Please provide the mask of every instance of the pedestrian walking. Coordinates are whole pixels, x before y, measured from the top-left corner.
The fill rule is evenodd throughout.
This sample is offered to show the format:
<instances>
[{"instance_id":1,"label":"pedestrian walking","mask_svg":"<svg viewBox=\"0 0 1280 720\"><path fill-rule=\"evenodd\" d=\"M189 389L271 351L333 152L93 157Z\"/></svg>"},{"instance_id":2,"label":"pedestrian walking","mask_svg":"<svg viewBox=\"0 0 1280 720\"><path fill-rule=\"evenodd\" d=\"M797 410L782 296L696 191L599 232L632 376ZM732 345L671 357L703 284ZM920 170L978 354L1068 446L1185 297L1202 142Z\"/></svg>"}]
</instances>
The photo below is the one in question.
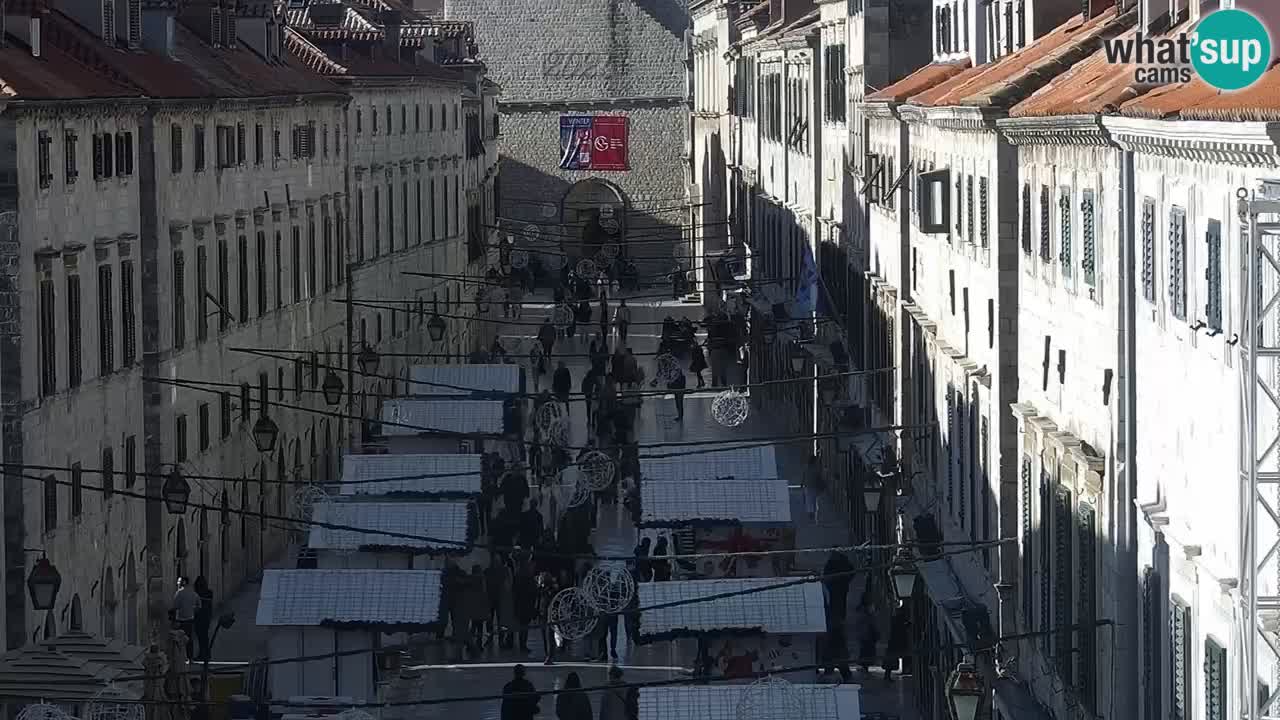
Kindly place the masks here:
<instances>
[{"instance_id":1,"label":"pedestrian walking","mask_svg":"<svg viewBox=\"0 0 1280 720\"><path fill-rule=\"evenodd\" d=\"M673 392L675 405L677 414L677 422L683 422L684 418L684 404L686 389L686 379L683 371L677 368L673 379L667 383L667 388Z\"/></svg>"},{"instance_id":2,"label":"pedestrian walking","mask_svg":"<svg viewBox=\"0 0 1280 720\"><path fill-rule=\"evenodd\" d=\"M186 635L186 652L188 658L194 658L195 628L196 613L200 604L200 597L189 584L187 578L181 576L178 580L178 589L174 594L172 609L172 616L177 628Z\"/></svg>"},{"instance_id":3,"label":"pedestrian walking","mask_svg":"<svg viewBox=\"0 0 1280 720\"><path fill-rule=\"evenodd\" d=\"M474 564L465 585L464 606L468 619L469 633L468 648L473 656L481 653L487 644L489 629L493 608L484 571L481 565Z\"/></svg>"},{"instance_id":4,"label":"pedestrian walking","mask_svg":"<svg viewBox=\"0 0 1280 720\"><path fill-rule=\"evenodd\" d=\"M522 306L524 294L524 288L522 282L516 281L511 284L507 291L508 305L510 309L511 317L518 319L522 317Z\"/></svg>"},{"instance_id":5,"label":"pedestrian walking","mask_svg":"<svg viewBox=\"0 0 1280 720\"><path fill-rule=\"evenodd\" d=\"M625 298L619 300L619 304L615 311L614 320L614 324L617 331L619 340L618 342L619 346L625 345L627 341L629 327L631 323L631 309L627 304Z\"/></svg>"},{"instance_id":6,"label":"pedestrian walking","mask_svg":"<svg viewBox=\"0 0 1280 720\"><path fill-rule=\"evenodd\" d=\"M499 338L495 337L489 350L490 358L493 363L502 363L505 361L507 354L505 349L501 343Z\"/></svg>"},{"instance_id":7,"label":"pedestrian walking","mask_svg":"<svg viewBox=\"0 0 1280 720\"><path fill-rule=\"evenodd\" d=\"M530 499L528 509L520 514L518 534L520 545L524 547L533 547L542 536L543 526L543 517L539 509L538 499Z\"/></svg>"},{"instance_id":8,"label":"pedestrian walking","mask_svg":"<svg viewBox=\"0 0 1280 720\"><path fill-rule=\"evenodd\" d=\"M590 700L582 689L581 679L576 672L570 672L566 677L563 688L556 698L556 714L557 720L593 720L593 713Z\"/></svg>"},{"instance_id":9,"label":"pedestrian walking","mask_svg":"<svg viewBox=\"0 0 1280 720\"><path fill-rule=\"evenodd\" d=\"M508 557L500 553L493 553L489 566L485 572L486 589L491 605L490 621L499 649L511 649L513 645L513 630L515 626L513 589L513 578Z\"/></svg>"},{"instance_id":10,"label":"pedestrian walking","mask_svg":"<svg viewBox=\"0 0 1280 720\"><path fill-rule=\"evenodd\" d=\"M540 624L541 634L545 654L544 665L553 665L556 646L555 631L550 621L549 614L551 602L559 590L555 577L549 571L544 571L538 576L537 589L537 616Z\"/></svg>"},{"instance_id":11,"label":"pedestrian walking","mask_svg":"<svg viewBox=\"0 0 1280 720\"><path fill-rule=\"evenodd\" d=\"M569 321L565 333L566 338L571 340L576 337L577 327L579 319L579 315L577 309L571 304L566 304L565 307L569 309Z\"/></svg>"},{"instance_id":12,"label":"pedestrian walking","mask_svg":"<svg viewBox=\"0 0 1280 720\"><path fill-rule=\"evenodd\" d=\"M827 598L828 616L834 622L844 623L847 615L847 600L849 588L852 581L852 574L855 568L849 560L842 552L832 551L829 555L822 571L824 578L823 583Z\"/></svg>"},{"instance_id":13,"label":"pedestrian walking","mask_svg":"<svg viewBox=\"0 0 1280 720\"><path fill-rule=\"evenodd\" d=\"M893 670L907 671L908 654L910 646L910 610L905 606L895 609L890 622L890 629L886 657L884 661L884 678L886 682L893 682Z\"/></svg>"},{"instance_id":14,"label":"pedestrian walking","mask_svg":"<svg viewBox=\"0 0 1280 720\"><path fill-rule=\"evenodd\" d=\"M869 672L876 659L879 631L873 609L870 603L864 598L855 612L853 623L853 629L858 647L857 664L865 672Z\"/></svg>"},{"instance_id":15,"label":"pedestrian walking","mask_svg":"<svg viewBox=\"0 0 1280 720\"><path fill-rule=\"evenodd\" d=\"M210 628L213 611L213 594L206 578L202 575L196 578L194 588L195 593L199 599L199 605L196 611L194 621L194 629L196 637L196 653L192 659L199 661L208 661L211 656Z\"/></svg>"},{"instance_id":16,"label":"pedestrian walking","mask_svg":"<svg viewBox=\"0 0 1280 720\"><path fill-rule=\"evenodd\" d=\"M690 370L695 376L698 389L705 388L705 382L702 373L708 366L705 354L702 346L696 342L692 344Z\"/></svg>"},{"instance_id":17,"label":"pedestrian walking","mask_svg":"<svg viewBox=\"0 0 1280 720\"><path fill-rule=\"evenodd\" d=\"M623 682L623 671L615 665L608 670L608 681L602 692L598 720L631 720L628 710L628 692L630 688Z\"/></svg>"},{"instance_id":18,"label":"pedestrian walking","mask_svg":"<svg viewBox=\"0 0 1280 720\"><path fill-rule=\"evenodd\" d=\"M512 582L512 598L517 630L517 643L521 652L529 654L528 639L530 627L538 617L538 587L532 564L526 557L518 563Z\"/></svg>"},{"instance_id":19,"label":"pedestrian walking","mask_svg":"<svg viewBox=\"0 0 1280 720\"><path fill-rule=\"evenodd\" d=\"M500 714L500 720L533 720L540 713L540 705L536 689L526 677L526 670L524 665L518 663L513 669L513 678L502 688L502 700Z\"/></svg>"},{"instance_id":20,"label":"pedestrian walking","mask_svg":"<svg viewBox=\"0 0 1280 720\"><path fill-rule=\"evenodd\" d=\"M531 372L533 378L534 392L536 393L540 391L541 378L547 373L547 364L545 352L542 344L539 342L530 347L529 357Z\"/></svg>"},{"instance_id":21,"label":"pedestrian walking","mask_svg":"<svg viewBox=\"0 0 1280 720\"><path fill-rule=\"evenodd\" d=\"M838 672L843 683L850 683L852 674L850 667L846 628L843 621L833 621L829 622L828 630L821 638L822 651L821 656L821 676L827 676L832 672Z\"/></svg>"},{"instance_id":22,"label":"pedestrian walking","mask_svg":"<svg viewBox=\"0 0 1280 720\"><path fill-rule=\"evenodd\" d=\"M568 404L572 386L571 374L564 361L560 361L553 376L552 387L553 391L560 402L565 404L566 414L570 409Z\"/></svg>"},{"instance_id":23,"label":"pedestrian walking","mask_svg":"<svg viewBox=\"0 0 1280 720\"><path fill-rule=\"evenodd\" d=\"M636 578L638 582L650 582L653 578L653 571L651 557L651 539L647 536L641 538L634 551L635 558Z\"/></svg>"},{"instance_id":24,"label":"pedestrian walking","mask_svg":"<svg viewBox=\"0 0 1280 720\"><path fill-rule=\"evenodd\" d=\"M596 415L596 396L602 382L601 374L594 368L584 375L581 384L581 391L584 398L588 427L590 429L595 428L594 419Z\"/></svg>"},{"instance_id":25,"label":"pedestrian walking","mask_svg":"<svg viewBox=\"0 0 1280 720\"><path fill-rule=\"evenodd\" d=\"M815 454L810 456L806 470L805 479L805 492L810 522L818 522L819 499L825 490L825 481L819 456Z\"/></svg>"},{"instance_id":26,"label":"pedestrian walking","mask_svg":"<svg viewBox=\"0 0 1280 720\"><path fill-rule=\"evenodd\" d=\"M672 571L670 561L665 559L668 554L668 537L664 535L659 537L653 549L651 564L653 572L653 580L658 582L671 580Z\"/></svg>"},{"instance_id":27,"label":"pedestrian walking","mask_svg":"<svg viewBox=\"0 0 1280 720\"><path fill-rule=\"evenodd\" d=\"M500 487L505 509L519 513L523 508L524 501L529 495L529 489L526 477L522 472L513 470L505 473L502 477Z\"/></svg>"},{"instance_id":28,"label":"pedestrian walking","mask_svg":"<svg viewBox=\"0 0 1280 720\"><path fill-rule=\"evenodd\" d=\"M551 358L557 334L555 326L551 323L550 319L546 319L540 327L538 334L538 339L543 349L543 354L545 358Z\"/></svg>"},{"instance_id":29,"label":"pedestrian walking","mask_svg":"<svg viewBox=\"0 0 1280 720\"><path fill-rule=\"evenodd\" d=\"M610 308L607 296L607 292L602 288L600 292L599 307L599 322L601 330L601 334L607 344L610 334Z\"/></svg>"}]
</instances>

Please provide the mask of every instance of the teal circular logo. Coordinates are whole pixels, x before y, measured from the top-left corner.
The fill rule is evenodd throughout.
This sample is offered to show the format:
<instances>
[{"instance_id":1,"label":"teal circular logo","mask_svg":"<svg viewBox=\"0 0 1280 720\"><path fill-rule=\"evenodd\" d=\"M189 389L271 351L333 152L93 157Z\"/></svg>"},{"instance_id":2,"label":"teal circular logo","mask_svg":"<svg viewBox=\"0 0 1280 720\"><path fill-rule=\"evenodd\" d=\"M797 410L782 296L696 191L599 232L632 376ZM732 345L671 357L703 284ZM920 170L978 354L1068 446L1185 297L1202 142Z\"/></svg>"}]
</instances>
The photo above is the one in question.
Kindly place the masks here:
<instances>
[{"instance_id":1,"label":"teal circular logo","mask_svg":"<svg viewBox=\"0 0 1280 720\"><path fill-rule=\"evenodd\" d=\"M1221 90L1240 90L1255 83L1267 69L1271 59L1271 44L1268 31L1261 21L1249 12L1236 9L1228 9L1214 12L1206 16L1196 28L1192 41L1192 63L1197 72L1206 83Z\"/></svg>"}]
</instances>

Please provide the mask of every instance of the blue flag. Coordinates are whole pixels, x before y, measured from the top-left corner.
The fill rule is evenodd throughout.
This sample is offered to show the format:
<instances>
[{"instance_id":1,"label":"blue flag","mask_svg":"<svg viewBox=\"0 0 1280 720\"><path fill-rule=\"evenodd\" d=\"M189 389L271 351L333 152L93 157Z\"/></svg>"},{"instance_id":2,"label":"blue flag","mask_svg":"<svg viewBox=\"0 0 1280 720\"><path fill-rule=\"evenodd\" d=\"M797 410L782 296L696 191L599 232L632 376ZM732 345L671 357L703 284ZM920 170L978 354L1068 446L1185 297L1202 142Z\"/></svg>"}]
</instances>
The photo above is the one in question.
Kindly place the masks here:
<instances>
[{"instance_id":1,"label":"blue flag","mask_svg":"<svg viewBox=\"0 0 1280 720\"><path fill-rule=\"evenodd\" d=\"M799 317L811 315L817 310L818 300L818 287L819 275L811 247L807 243L803 245L803 264L794 303L795 311L792 315Z\"/></svg>"}]
</instances>

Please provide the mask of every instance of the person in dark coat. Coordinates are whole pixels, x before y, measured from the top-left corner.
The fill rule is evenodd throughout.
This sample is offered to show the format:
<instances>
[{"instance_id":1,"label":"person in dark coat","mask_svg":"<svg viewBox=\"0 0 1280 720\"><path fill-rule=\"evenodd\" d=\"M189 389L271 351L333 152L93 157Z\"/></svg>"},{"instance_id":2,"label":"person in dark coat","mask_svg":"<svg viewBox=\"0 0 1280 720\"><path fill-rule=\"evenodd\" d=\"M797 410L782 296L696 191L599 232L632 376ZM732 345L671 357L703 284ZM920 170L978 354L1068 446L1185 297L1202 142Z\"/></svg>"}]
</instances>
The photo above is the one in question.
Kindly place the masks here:
<instances>
[{"instance_id":1,"label":"person in dark coat","mask_svg":"<svg viewBox=\"0 0 1280 720\"><path fill-rule=\"evenodd\" d=\"M543 349L543 354L544 358L551 358L556 336L556 329L548 318L539 328L538 339Z\"/></svg>"},{"instance_id":2,"label":"person in dark coat","mask_svg":"<svg viewBox=\"0 0 1280 720\"><path fill-rule=\"evenodd\" d=\"M456 612L456 608L461 602L460 596L466 576L465 572L450 559L446 561L441 578L442 595L441 610L441 617L452 619ZM454 628L454 634L460 636L465 633L458 628ZM441 628L440 636L443 640L445 636L445 628Z\"/></svg>"},{"instance_id":3,"label":"person in dark coat","mask_svg":"<svg viewBox=\"0 0 1280 720\"><path fill-rule=\"evenodd\" d=\"M519 523L518 538L521 546L528 547L534 546L542 536L543 519L538 507L538 501L534 499L529 502L529 508L520 514Z\"/></svg>"},{"instance_id":4,"label":"person in dark coat","mask_svg":"<svg viewBox=\"0 0 1280 720\"><path fill-rule=\"evenodd\" d=\"M539 575L537 586L537 594L538 620L541 626L541 632L545 653L544 665L553 665L556 646L554 629L549 621L549 611L552 600L559 591L559 587L555 578L550 572L544 572Z\"/></svg>"},{"instance_id":5,"label":"person in dark coat","mask_svg":"<svg viewBox=\"0 0 1280 720\"><path fill-rule=\"evenodd\" d=\"M563 689L556 698L556 714L557 720L593 720L593 709L589 698L582 689L582 684L580 678L576 672L571 672L567 675Z\"/></svg>"},{"instance_id":6,"label":"person in dark coat","mask_svg":"<svg viewBox=\"0 0 1280 720\"><path fill-rule=\"evenodd\" d=\"M869 670L876 658L879 635L876 618L872 607L864 600L855 612L853 627L858 649L857 663L865 672Z\"/></svg>"},{"instance_id":7,"label":"person in dark coat","mask_svg":"<svg viewBox=\"0 0 1280 720\"><path fill-rule=\"evenodd\" d=\"M670 561L665 559L668 554L668 538L664 535L659 537L652 553L653 559L652 558L653 581L667 581L671 579L671 570Z\"/></svg>"},{"instance_id":8,"label":"person in dark coat","mask_svg":"<svg viewBox=\"0 0 1280 720\"><path fill-rule=\"evenodd\" d=\"M890 631L887 650L887 655L884 662L885 672L884 678L886 682L893 682L892 672L898 667L900 660L905 660L910 645L910 617L908 608L904 606L895 610L890 623Z\"/></svg>"},{"instance_id":9,"label":"person in dark coat","mask_svg":"<svg viewBox=\"0 0 1280 720\"><path fill-rule=\"evenodd\" d=\"M538 619L538 588L532 563L526 559L519 564L513 579L512 588L515 617L517 624L517 638L519 649L526 654L530 652L528 641L530 626Z\"/></svg>"},{"instance_id":10,"label":"person in dark coat","mask_svg":"<svg viewBox=\"0 0 1280 720\"><path fill-rule=\"evenodd\" d=\"M596 393L601 383L601 374L594 368L583 376L581 383L581 390L586 408L587 421L589 428L594 426Z\"/></svg>"},{"instance_id":11,"label":"person in dark coat","mask_svg":"<svg viewBox=\"0 0 1280 720\"><path fill-rule=\"evenodd\" d=\"M701 345L695 342L692 346L692 356L689 371L694 374L696 378L697 386L700 389L705 387L705 382L702 373L708 366L704 351Z\"/></svg>"},{"instance_id":12,"label":"person in dark coat","mask_svg":"<svg viewBox=\"0 0 1280 720\"><path fill-rule=\"evenodd\" d=\"M851 674L846 629L842 621L831 620L828 630L822 637L822 663L821 672L824 676L834 671L839 673L842 683L851 683Z\"/></svg>"},{"instance_id":13,"label":"person in dark coat","mask_svg":"<svg viewBox=\"0 0 1280 720\"><path fill-rule=\"evenodd\" d=\"M852 580L852 572L855 568L844 554L837 551L832 551L829 556L823 568L823 584L826 590L828 605L828 614L835 622L844 623L847 616L847 601L850 584Z\"/></svg>"},{"instance_id":14,"label":"person in dark coat","mask_svg":"<svg viewBox=\"0 0 1280 720\"><path fill-rule=\"evenodd\" d=\"M514 667L512 680L505 684L502 691L502 701L500 715L500 720L532 720L540 713L540 706L538 696L535 688L525 676L525 667L519 664Z\"/></svg>"},{"instance_id":15,"label":"person in dark coat","mask_svg":"<svg viewBox=\"0 0 1280 720\"><path fill-rule=\"evenodd\" d=\"M209 632L213 611L213 594L207 580L204 576L200 576L195 579L194 590L200 602L195 613L194 626L196 645L196 655L192 659L198 661L206 661L210 659L211 647Z\"/></svg>"},{"instance_id":16,"label":"person in dark coat","mask_svg":"<svg viewBox=\"0 0 1280 720\"><path fill-rule=\"evenodd\" d=\"M607 293L603 290L601 290L599 301L599 322L601 330L601 334L607 344L610 333L609 323L610 319L610 307L608 302Z\"/></svg>"},{"instance_id":17,"label":"person in dark coat","mask_svg":"<svg viewBox=\"0 0 1280 720\"><path fill-rule=\"evenodd\" d=\"M512 471L505 473L502 479L500 490L504 499L504 505L508 511L520 512L523 507L523 503L529 494L529 490L527 480L523 473Z\"/></svg>"},{"instance_id":18,"label":"person in dark coat","mask_svg":"<svg viewBox=\"0 0 1280 720\"><path fill-rule=\"evenodd\" d=\"M649 537L642 537L634 551L635 557L636 580L640 582L648 582L653 580L653 570L650 557L651 551L651 542Z\"/></svg>"},{"instance_id":19,"label":"person in dark coat","mask_svg":"<svg viewBox=\"0 0 1280 720\"><path fill-rule=\"evenodd\" d=\"M673 392L677 415L677 421L681 423L684 419L684 402L686 391L687 382L683 371L677 369L675 377L672 381L667 383L667 388Z\"/></svg>"},{"instance_id":20,"label":"person in dark coat","mask_svg":"<svg viewBox=\"0 0 1280 720\"><path fill-rule=\"evenodd\" d=\"M553 377L553 390L559 401L566 404L566 413L568 410L567 405L572 388L572 381L570 371L562 360L558 365Z\"/></svg>"}]
</instances>

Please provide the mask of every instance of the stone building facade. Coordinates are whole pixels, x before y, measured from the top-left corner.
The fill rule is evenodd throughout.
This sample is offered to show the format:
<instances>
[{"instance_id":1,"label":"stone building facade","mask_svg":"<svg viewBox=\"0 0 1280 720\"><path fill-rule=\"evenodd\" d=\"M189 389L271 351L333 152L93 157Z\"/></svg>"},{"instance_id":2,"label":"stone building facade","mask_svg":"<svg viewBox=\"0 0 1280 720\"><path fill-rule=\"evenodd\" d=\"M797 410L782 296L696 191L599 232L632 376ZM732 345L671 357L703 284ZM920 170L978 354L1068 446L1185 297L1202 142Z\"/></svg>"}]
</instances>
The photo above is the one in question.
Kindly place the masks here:
<instances>
[{"instance_id":1,"label":"stone building facade","mask_svg":"<svg viewBox=\"0 0 1280 720\"><path fill-rule=\"evenodd\" d=\"M331 481L366 409L394 390L401 369L387 357L373 379L351 371L361 341L380 351L446 352L459 360L486 338L454 332L444 348L429 347L421 328L434 289L402 269L454 274L476 268L486 239L466 243L477 216L466 214L467 197L491 196L497 173L491 133L463 120L463 107L480 103L492 115L494 87L483 80L484 67L464 54L443 67L420 59L457 43L459 28L356 10L366 48L343 55L354 71L342 72L270 3L134 7L138 17L101 18L102 5L73 3L64 9L18 8L35 20L10 23L0 55L0 77L11 92L0 125L19 152L3 156L0 217L10 269L3 284L15 313L0 347L6 369L0 388L4 416L6 579L4 641L11 647L73 628L141 643L162 627L178 576L207 576L218 600L227 597L283 548L298 485ZM357 169L376 165L396 179L394 216L379 234L359 230L351 200ZM36 556L23 548L43 551L64 577L57 608L38 617L29 609L23 580ZM422 219L449 214L448 228L428 238L408 212L416 177L432 178L448 169L453 191L412 205ZM161 499L162 484L176 466L193 489L186 513L170 515ZM320 381L331 367L354 389L346 409L328 407L321 398ZM396 140L377 141L356 127L374 110L397 121ZM264 414L280 428L274 451L258 453L249 429ZM408 121L418 106L447 106L450 123L434 132ZM363 73L386 72L388 62L400 70L396 82L361 84ZM456 289L449 296L460 327L474 310ZM464 135L473 126L476 142L463 159Z\"/></svg>"},{"instance_id":2,"label":"stone building facade","mask_svg":"<svg viewBox=\"0 0 1280 720\"><path fill-rule=\"evenodd\" d=\"M551 16L543 3L490 0L448 0L443 7L444 18L475 22L477 40L492 78L504 89L499 104L504 151L499 216L510 221L508 232L534 224L537 237L554 245L567 241L571 252L594 215L604 207L617 208L624 233L635 240L623 250L636 261L644 282L661 282L660 275L671 271L673 249L683 238L688 246L701 232L693 223L687 189L693 178L688 138L690 86L687 80L690 18L688 5L674 0L619 0L603 3L577 2L558 6ZM567 116L625 116L629 131L627 170L562 170L561 119Z\"/></svg>"}]
</instances>

